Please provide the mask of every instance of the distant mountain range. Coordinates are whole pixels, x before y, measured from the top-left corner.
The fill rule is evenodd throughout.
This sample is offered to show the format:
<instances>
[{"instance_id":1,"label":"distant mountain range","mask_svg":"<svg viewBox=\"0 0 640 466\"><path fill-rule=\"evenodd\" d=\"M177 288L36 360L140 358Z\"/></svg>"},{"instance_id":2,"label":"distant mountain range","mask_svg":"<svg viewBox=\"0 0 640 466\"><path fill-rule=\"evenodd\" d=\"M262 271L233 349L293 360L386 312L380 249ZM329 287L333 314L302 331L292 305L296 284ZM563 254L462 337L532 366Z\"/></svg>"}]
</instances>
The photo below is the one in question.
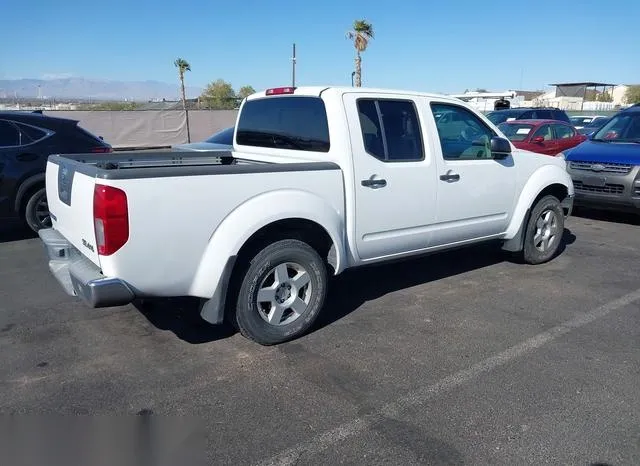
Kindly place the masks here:
<instances>
[{"instance_id":1,"label":"distant mountain range","mask_svg":"<svg viewBox=\"0 0 640 466\"><path fill-rule=\"evenodd\" d=\"M23 98L41 97L49 99L54 98L94 99L99 100L127 100L146 101L153 99L178 100L180 96L180 86L177 80L174 84L149 80L145 81L124 81L102 80L77 77L46 79L28 79L0 80L0 98L10 98L16 96ZM187 98L194 98L201 94L202 89L188 86L186 90Z\"/></svg>"}]
</instances>

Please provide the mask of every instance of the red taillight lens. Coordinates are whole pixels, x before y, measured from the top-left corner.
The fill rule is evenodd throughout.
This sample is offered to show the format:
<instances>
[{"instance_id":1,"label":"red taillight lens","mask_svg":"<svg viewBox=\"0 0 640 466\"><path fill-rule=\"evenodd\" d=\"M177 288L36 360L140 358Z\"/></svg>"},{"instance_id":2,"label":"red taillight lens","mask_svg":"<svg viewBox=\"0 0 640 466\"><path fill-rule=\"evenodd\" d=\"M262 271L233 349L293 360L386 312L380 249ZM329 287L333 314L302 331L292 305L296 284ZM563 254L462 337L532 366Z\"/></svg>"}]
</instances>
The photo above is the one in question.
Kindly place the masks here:
<instances>
[{"instance_id":1,"label":"red taillight lens","mask_svg":"<svg viewBox=\"0 0 640 466\"><path fill-rule=\"evenodd\" d=\"M294 87L280 87L278 88L271 88L266 90L266 95L276 95L289 94L293 94L296 88Z\"/></svg>"},{"instance_id":2,"label":"red taillight lens","mask_svg":"<svg viewBox=\"0 0 640 466\"><path fill-rule=\"evenodd\" d=\"M129 235L128 209L126 193L120 189L114 187L97 184L94 189L94 225L96 238L98 249L98 254L106 256L115 253L128 241Z\"/></svg>"},{"instance_id":3,"label":"red taillight lens","mask_svg":"<svg viewBox=\"0 0 640 466\"><path fill-rule=\"evenodd\" d=\"M91 151L93 153L108 153L113 152L113 149L110 147L94 147L96 148L92 148Z\"/></svg>"}]
</instances>

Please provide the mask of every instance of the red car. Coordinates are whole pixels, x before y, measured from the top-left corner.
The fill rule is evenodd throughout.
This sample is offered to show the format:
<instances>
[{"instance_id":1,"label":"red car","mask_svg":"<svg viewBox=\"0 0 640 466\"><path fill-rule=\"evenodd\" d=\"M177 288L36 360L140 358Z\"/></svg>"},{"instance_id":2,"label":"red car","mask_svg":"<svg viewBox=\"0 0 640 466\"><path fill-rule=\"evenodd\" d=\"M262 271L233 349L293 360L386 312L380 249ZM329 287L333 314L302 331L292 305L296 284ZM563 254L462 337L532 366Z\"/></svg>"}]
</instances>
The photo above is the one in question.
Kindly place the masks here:
<instances>
[{"instance_id":1,"label":"red car","mask_svg":"<svg viewBox=\"0 0 640 466\"><path fill-rule=\"evenodd\" d=\"M548 155L554 156L563 151L569 149L578 145L587 139L587 136L581 134L571 125L565 122L557 120L511 120L499 124L498 127L504 134L517 148Z\"/></svg>"}]
</instances>

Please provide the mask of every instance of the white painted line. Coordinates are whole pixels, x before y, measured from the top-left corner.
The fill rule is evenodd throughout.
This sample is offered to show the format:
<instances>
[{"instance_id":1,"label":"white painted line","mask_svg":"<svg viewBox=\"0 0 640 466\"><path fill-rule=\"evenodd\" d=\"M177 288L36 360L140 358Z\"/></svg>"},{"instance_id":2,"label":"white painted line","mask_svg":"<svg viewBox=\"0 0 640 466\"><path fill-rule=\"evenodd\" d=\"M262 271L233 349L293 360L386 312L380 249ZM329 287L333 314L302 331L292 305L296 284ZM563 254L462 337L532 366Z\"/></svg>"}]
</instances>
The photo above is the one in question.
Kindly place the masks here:
<instances>
[{"instance_id":1,"label":"white painted line","mask_svg":"<svg viewBox=\"0 0 640 466\"><path fill-rule=\"evenodd\" d=\"M295 464L302 455L312 455L317 454L342 440L356 435L386 417L396 417L403 411L409 408L421 405L441 393L449 391L482 375L496 368L504 365L537 349L571 331L586 325L634 302L640 300L640 289L603 305L589 312L581 314L572 319L513 346L502 352L481 361L465 369L448 376L433 384L413 392L398 400L382 406L377 412L354 419L331 430L327 431L258 464L263 465L277 465L281 466Z\"/></svg>"}]
</instances>

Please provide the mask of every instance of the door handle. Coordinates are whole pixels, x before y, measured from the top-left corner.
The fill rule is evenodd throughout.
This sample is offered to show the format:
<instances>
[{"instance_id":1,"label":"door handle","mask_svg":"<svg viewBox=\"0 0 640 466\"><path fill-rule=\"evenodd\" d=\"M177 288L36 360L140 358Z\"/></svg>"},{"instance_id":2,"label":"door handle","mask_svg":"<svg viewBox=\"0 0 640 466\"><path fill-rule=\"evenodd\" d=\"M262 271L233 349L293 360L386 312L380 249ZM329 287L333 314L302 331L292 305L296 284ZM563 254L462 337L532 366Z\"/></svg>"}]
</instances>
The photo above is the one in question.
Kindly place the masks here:
<instances>
[{"instance_id":1,"label":"door handle","mask_svg":"<svg viewBox=\"0 0 640 466\"><path fill-rule=\"evenodd\" d=\"M459 174L451 173L451 170L444 175L440 175L440 179L444 181L451 182L455 182L459 180L460 179L460 175Z\"/></svg>"},{"instance_id":2,"label":"door handle","mask_svg":"<svg viewBox=\"0 0 640 466\"><path fill-rule=\"evenodd\" d=\"M365 187L369 187L375 189L381 188L386 186L387 184L386 180L384 179L366 179L361 181L361 185Z\"/></svg>"}]
</instances>

